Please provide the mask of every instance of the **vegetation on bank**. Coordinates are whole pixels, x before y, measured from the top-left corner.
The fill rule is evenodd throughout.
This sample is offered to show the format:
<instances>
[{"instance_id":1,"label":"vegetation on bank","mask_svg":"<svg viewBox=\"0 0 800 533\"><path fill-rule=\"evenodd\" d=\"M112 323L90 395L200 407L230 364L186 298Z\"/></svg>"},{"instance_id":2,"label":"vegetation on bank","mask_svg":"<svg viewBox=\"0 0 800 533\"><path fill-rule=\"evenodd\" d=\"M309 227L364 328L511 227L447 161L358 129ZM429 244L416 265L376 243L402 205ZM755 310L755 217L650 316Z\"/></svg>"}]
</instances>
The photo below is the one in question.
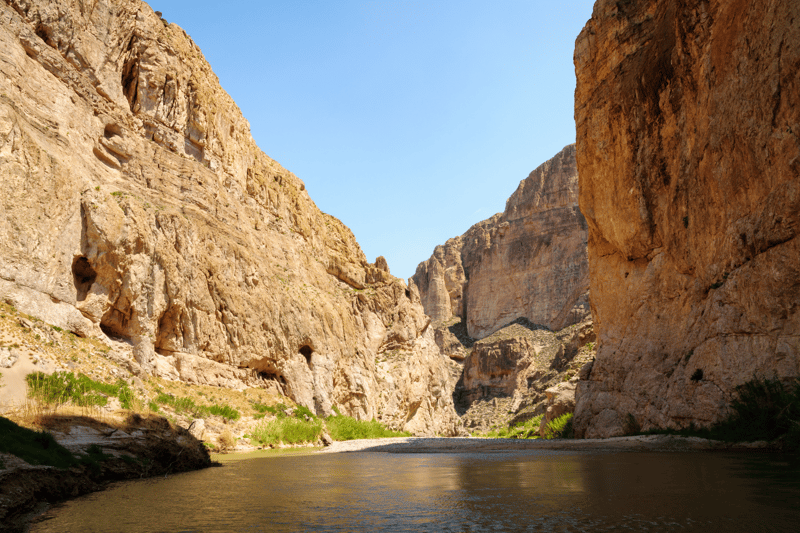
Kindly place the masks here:
<instances>
[{"instance_id":1,"label":"vegetation on bank","mask_svg":"<svg viewBox=\"0 0 800 533\"><path fill-rule=\"evenodd\" d=\"M566 413L552 420L545 429L545 439L566 438L574 438L573 425L573 413Z\"/></svg>"},{"instance_id":2,"label":"vegetation on bank","mask_svg":"<svg viewBox=\"0 0 800 533\"><path fill-rule=\"evenodd\" d=\"M338 409L334 408L335 415L323 419L317 416L308 409L302 406L289 407L284 404L278 404L274 406L256 405L256 409L261 410L264 414L269 413L276 417L271 420L265 421L254 427L247 436L253 444L272 446L283 444L296 444L313 443L320 439L324 431L328 431L331 439L339 441L346 440L410 436L410 433L392 431L376 420L362 421L341 414Z\"/></svg>"},{"instance_id":3,"label":"vegetation on bank","mask_svg":"<svg viewBox=\"0 0 800 533\"><path fill-rule=\"evenodd\" d=\"M544 415L540 415L530 419L513 424L509 426L490 431L487 435L474 435L477 436L483 436L491 438L533 439L539 438L539 428Z\"/></svg>"},{"instance_id":4,"label":"vegetation on bank","mask_svg":"<svg viewBox=\"0 0 800 533\"><path fill-rule=\"evenodd\" d=\"M135 377L109 344L99 339L79 337L70 332L19 312L8 304L0 302L0 330L11 337L0 344L20 351L20 357L27 357L43 369L54 366L59 370L52 374L35 372L26 377L27 397L9 416L16 422L33 429L47 427L45 422L54 415L73 416L77 414L98 418L122 416L114 407L140 414L156 413L173 424L185 426L194 418L204 418L206 447L223 450L234 448L243 432L253 432L253 443L272 446L318 442L325 431L336 440L389 437L409 434L390 431L377 421L359 421L338 414L328 419L321 419L302 406L292 406L291 401L273 390L254 388L239 390L167 380L152 376Z\"/></svg>"},{"instance_id":5,"label":"vegetation on bank","mask_svg":"<svg viewBox=\"0 0 800 533\"><path fill-rule=\"evenodd\" d=\"M538 439L542 438L539 433L540 425L545 415L540 415L530 419L502 428L491 431L485 435L474 435L495 438L528 439ZM545 439L569 438L573 438L572 421L573 413L566 413L549 422L545 429Z\"/></svg>"},{"instance_id":6,"label":"vegetation on bank","mask_svg":"<svg viewBox=\"0 0 800 533\"><path fill-rule=\"evenodd\" d=\"M189 414L195 418L204 418L213 415L219 416L227 420L239 420L242 414L234 408L226 404L199 405L195 403L193 399L189 397L177 397L171 394L160 392L154 400L155 405L167 405L173 408L176 412ZM157 411L159 408L153 409L151 405L151 410Z\"/></svg>"},{"instance_id":7,"label":"vegetation on bank","mask_svg":"<svg viewBox=\"0 0 800 533\"><path fill-rule=\"evenodd\" d=\"M119 379L115 385L96 381L82 374L75 375L71 372L55 372L49 375L42 372L34 372L26 376L29 397L38 401L49 408L54 409L66 404L71 404L82 407L102 407L107 405L109 397L117 397L123 409L133 409L136 398L126 381Z\"/></svg>"},{"instance_id":8,"label":"vegetation on bank","mask_svg":"<svg viewBox=\"0 0 800 533\"><path fill-rule=\"evenodd\" d=\"M399 437L404 437L411 436L410 432L400 432L389 429L378 421L374 419L367 421L358 420L348 416L342 415L335 405L333 409L335 414L326 419L326 423L332 439L338 441Z\"/></svg>"},{"instance_id":9,"label":"vegetation on bank","mask_svg":"<svg viewBox=\"0 0 800 533\"><path fill-rule=\"evenodd\" d=\"M732 413L724 420L707 428L699 428L693 425L681 430L650 430L642 434L671 434L685 436L692 436L728 442L781 441L785 450L800 451L800 379L788 387L778 380L756 378L735 388L735 398L731 404ZM630 433L643 433L637 430Z\"/></svg>"}]
</instances>

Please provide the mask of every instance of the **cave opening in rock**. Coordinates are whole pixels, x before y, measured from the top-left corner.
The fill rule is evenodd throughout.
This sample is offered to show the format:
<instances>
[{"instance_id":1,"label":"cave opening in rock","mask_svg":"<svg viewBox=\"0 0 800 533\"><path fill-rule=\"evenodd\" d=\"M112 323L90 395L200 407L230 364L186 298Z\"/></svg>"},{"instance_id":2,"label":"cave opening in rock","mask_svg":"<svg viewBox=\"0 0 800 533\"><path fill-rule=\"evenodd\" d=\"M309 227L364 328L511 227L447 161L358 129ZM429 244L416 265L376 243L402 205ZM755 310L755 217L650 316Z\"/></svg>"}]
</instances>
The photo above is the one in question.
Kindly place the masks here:
<instances>
[{"instance_id":1,"label":"cave opening in rock","mask_svg":"<svg viewBox=\"0 0 800 533\"><path fill-rule=\"evenodd\" d=\"M123 65L122 71L121 82L124 94L129 104L131 111L135 111L135 108L138 101L139 65L139 59L134 49L136 41L136 37L132 37L127 47L127 52L128 56Z\"/></svg>"},{"instance_id":2,"label":"cave opening in rock","mask_svg":"<svg viewBox=\"0 0 800 533\"><path fill-rule=\"evenodd\" d=\"M75 256L72 265L73 281L77 290L76 301L84 301L92 285L96 279L97 274L85 256Z\"/></svg>"},{"instance_id":3,"label":"cave opening in rock","mask_svg":"<svg viewBox=\"0 0 800 533\"><path fill-rule=\"evenodd\" d=\"M104 138L109 139L115 136L120 136L122 132L121 127L115 124L111 123L104 126Z\"/></svg>"},{"instance_id":4,"label":"cave opening in rock","mask_svg":"<svg viewBox=\"0 0 800 533\"><path fill-rule=\"evenodd\" d=\"M304 345L299 349L299 353L304 356L309 367L313 366L312 365L312 358L313 350L310 346L306 345Z\"/></svg>"},{"instance_id":5,"label":"cave opening in rock","mask_svg":"<svg viewBox=\"0 0 800 533\"><path fill-rule=\"evenodd\" d=\"M108 323L100 322L100 328L104 334L110 338L123 338L123 337L118 330L112 327Z\"/></svg>"},{"instance_id":6,"label":"cave opening in rock","mask_svg":"<svg viewBox=\"0 0 800 533\"><path fill-rule=\"evenodd\" d=\"M257 375L260 379L267 381L272 381L279 382L280 380L279 381L280 376L273 372L259 371L258 370Z\"/></svg>"}]
</instances>

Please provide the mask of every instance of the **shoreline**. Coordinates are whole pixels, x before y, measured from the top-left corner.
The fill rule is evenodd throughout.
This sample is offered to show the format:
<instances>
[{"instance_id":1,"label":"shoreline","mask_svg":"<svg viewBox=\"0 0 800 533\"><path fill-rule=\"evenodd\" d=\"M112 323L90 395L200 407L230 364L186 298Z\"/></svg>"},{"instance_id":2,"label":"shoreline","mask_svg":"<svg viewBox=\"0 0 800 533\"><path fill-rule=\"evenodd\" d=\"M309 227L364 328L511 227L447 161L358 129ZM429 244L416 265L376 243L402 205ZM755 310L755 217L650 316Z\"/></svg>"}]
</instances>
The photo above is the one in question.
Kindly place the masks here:
<instances>
[{"instance_id":1,"label":"shoreline","mask_svg":"<svg viewBox=\"0 0 800 533\"><path fill-rule=\"evenodd\" d=\"M746 443L730 443L699 438L670 435L641 435L603 439L508 439L465 437L406 437L382 439L370 439L346 441L337 441L317 453L343 453L366 452L389 453L490 453L538 451L603 452L691 452L714 451L746 452L761 451L780 451L777 447L765 441L759 441Z\"/></svg>"},{"instance_id":2,"label":"shoreline","mask_svg":"<svg viewBox=\"0 0 800 533\"><path fill-rule=\"evenodd\" d=\"M174 425L162 417L147 417L131 414L122 420L101 420L86 416L42 415L43 427L66 454L73 457L71 464L60 466L49 465L38 462L33 464L9 452L0 452L0 532L25 531L30 521L48 509L49 505L103 489L113 482L169 475L213 466L207 449L185 429Z\"/></svg>"}]
</instances>

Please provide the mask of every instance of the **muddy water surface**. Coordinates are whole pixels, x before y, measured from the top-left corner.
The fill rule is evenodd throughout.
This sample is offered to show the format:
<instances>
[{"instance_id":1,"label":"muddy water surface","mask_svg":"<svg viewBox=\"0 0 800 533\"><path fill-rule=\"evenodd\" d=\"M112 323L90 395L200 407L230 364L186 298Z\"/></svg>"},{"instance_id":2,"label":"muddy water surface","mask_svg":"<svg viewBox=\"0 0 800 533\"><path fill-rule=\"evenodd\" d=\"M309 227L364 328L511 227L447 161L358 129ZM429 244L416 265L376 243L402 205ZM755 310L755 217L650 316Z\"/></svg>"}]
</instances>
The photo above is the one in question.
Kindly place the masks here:
<instances>
[{"instance_id":1,"label":"muddy water surface","mask_svg":"<svg viewBox=\"0 0 800 533\"><path fill-rule=\"evenodd\" d=\"M159 479L121 483L107 490L56 506L31 527L33 532L156 532L367 531L601 531L718 531L723 532L800 531L800 462L799 458L760 453L653 452L649 453L567 452L540 450L486 453L352 453L225 458L221 467Z\"/></svg>"}]
</instances>

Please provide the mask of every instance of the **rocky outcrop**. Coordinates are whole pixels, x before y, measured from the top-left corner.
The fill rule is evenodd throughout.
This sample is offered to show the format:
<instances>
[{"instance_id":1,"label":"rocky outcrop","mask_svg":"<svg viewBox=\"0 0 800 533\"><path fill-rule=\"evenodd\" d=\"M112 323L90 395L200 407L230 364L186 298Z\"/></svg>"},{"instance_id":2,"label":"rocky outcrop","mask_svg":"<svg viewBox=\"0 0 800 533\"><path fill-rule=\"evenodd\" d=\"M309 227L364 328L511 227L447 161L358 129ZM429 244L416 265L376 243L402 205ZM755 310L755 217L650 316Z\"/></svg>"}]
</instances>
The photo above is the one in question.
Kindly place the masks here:
<instances>
[{"instance_id":1,"label":"rocky outcrop","mask_svg":"<svg viewBox=\"0 0 800 533\"><path fill-rule=\"evenodd\" d=\"M207 448L187 431L160 417L132 415L125 420L107 419L103 421L86 416L43 415L39 420L65 452L73 455L76 459L71 467L56 468L52 466L32 465L11 453L0 453L0 531L28 531L26 521L42 511L43 502L53 503L101 489L109 483L122 480L161 476L205 468L212 465ZM11 421L1 419L4 431L11 432ZM54 448L46 438L42 438L40 442L44 448ZM64 460L64 456L53 451L49 458Z\"/></svg>"},{"instance_id":2,"label":"rocky outcrop","mask_svg":"<svg viewBox=\"0 0 800 533\"><path fill-rule=\"evenodd\" d=\"M463 372L455 387L456 409L461 415L467 428L484 431L513 422L520 422L556 409L561 409L554 417L573 410L563 405L568 402L563 392L559 394L558 406L549 409L552 388L577 377L580 369L592 360L594 334L590 319L553 333L522 318L475 343L463 364ZM573 380L572 385L573 406L575 385Z\"/></svg>"},{"instance_id":3,"label":"rocky outcrop","mask_svg":"<svg viewBox=\"0 0 800 533\"><path fill-rule=\"evenodd\" d=\"M787 378L800 375L800 81L800 6L797 2L733 1L712 0L694 3L642 0L623 2L600 0L575 45L577 150L581 209L589 225L589 253L593 317L599 338L598 355L588 379L578 384L575 431L585 437L605 437L622 434L627 420L643 429L712 424L727 415L734 387L757 376Z\"/></svg>"},{"instance_id":4,"label":"rocky outcrop","mask_svg":"<svg viewBox=\"0 0 800 533\"><path fill-rule=\"evenodd\" d=\"M531 173L519 186L507 202L505 211L473 226L464 235L448 240L444 246L437 246L432 257L419 265L410 282L418 288L425 311L435 323L445 322L454 317L461 317L471 337L480 338L487 336L518 318L524 318L555 331L579 322L588 316L588 264L586 252L587 235L585 221L578 208L578 182L574 145L570 145Z\"/></svg>"},{"instance_id":5,"label":"rocky outcrop","mask_svg":"<svg viewBox=\"0 0 800 533\"><path fill-rule=\"evenodd\" d=\"M390 275L385 259L369 264L348 227L316 208L302 181L261 152L250 135L249 126L189 36L138 0L100 0L92 3L6 0L0 4L0 180L0 298L47 322L85 336L109 336L130 344L132 371L220 386L264 386L269 382L297 402L326 415L337 405L343 413L370 420L392 405L392 420L421 434L453 433L457 420L432 339L417 293ZM389 382L376 366L376 358L388 350L403 350L419 369L410 382L402 371Z\"/></svg>"}]
</instances>

